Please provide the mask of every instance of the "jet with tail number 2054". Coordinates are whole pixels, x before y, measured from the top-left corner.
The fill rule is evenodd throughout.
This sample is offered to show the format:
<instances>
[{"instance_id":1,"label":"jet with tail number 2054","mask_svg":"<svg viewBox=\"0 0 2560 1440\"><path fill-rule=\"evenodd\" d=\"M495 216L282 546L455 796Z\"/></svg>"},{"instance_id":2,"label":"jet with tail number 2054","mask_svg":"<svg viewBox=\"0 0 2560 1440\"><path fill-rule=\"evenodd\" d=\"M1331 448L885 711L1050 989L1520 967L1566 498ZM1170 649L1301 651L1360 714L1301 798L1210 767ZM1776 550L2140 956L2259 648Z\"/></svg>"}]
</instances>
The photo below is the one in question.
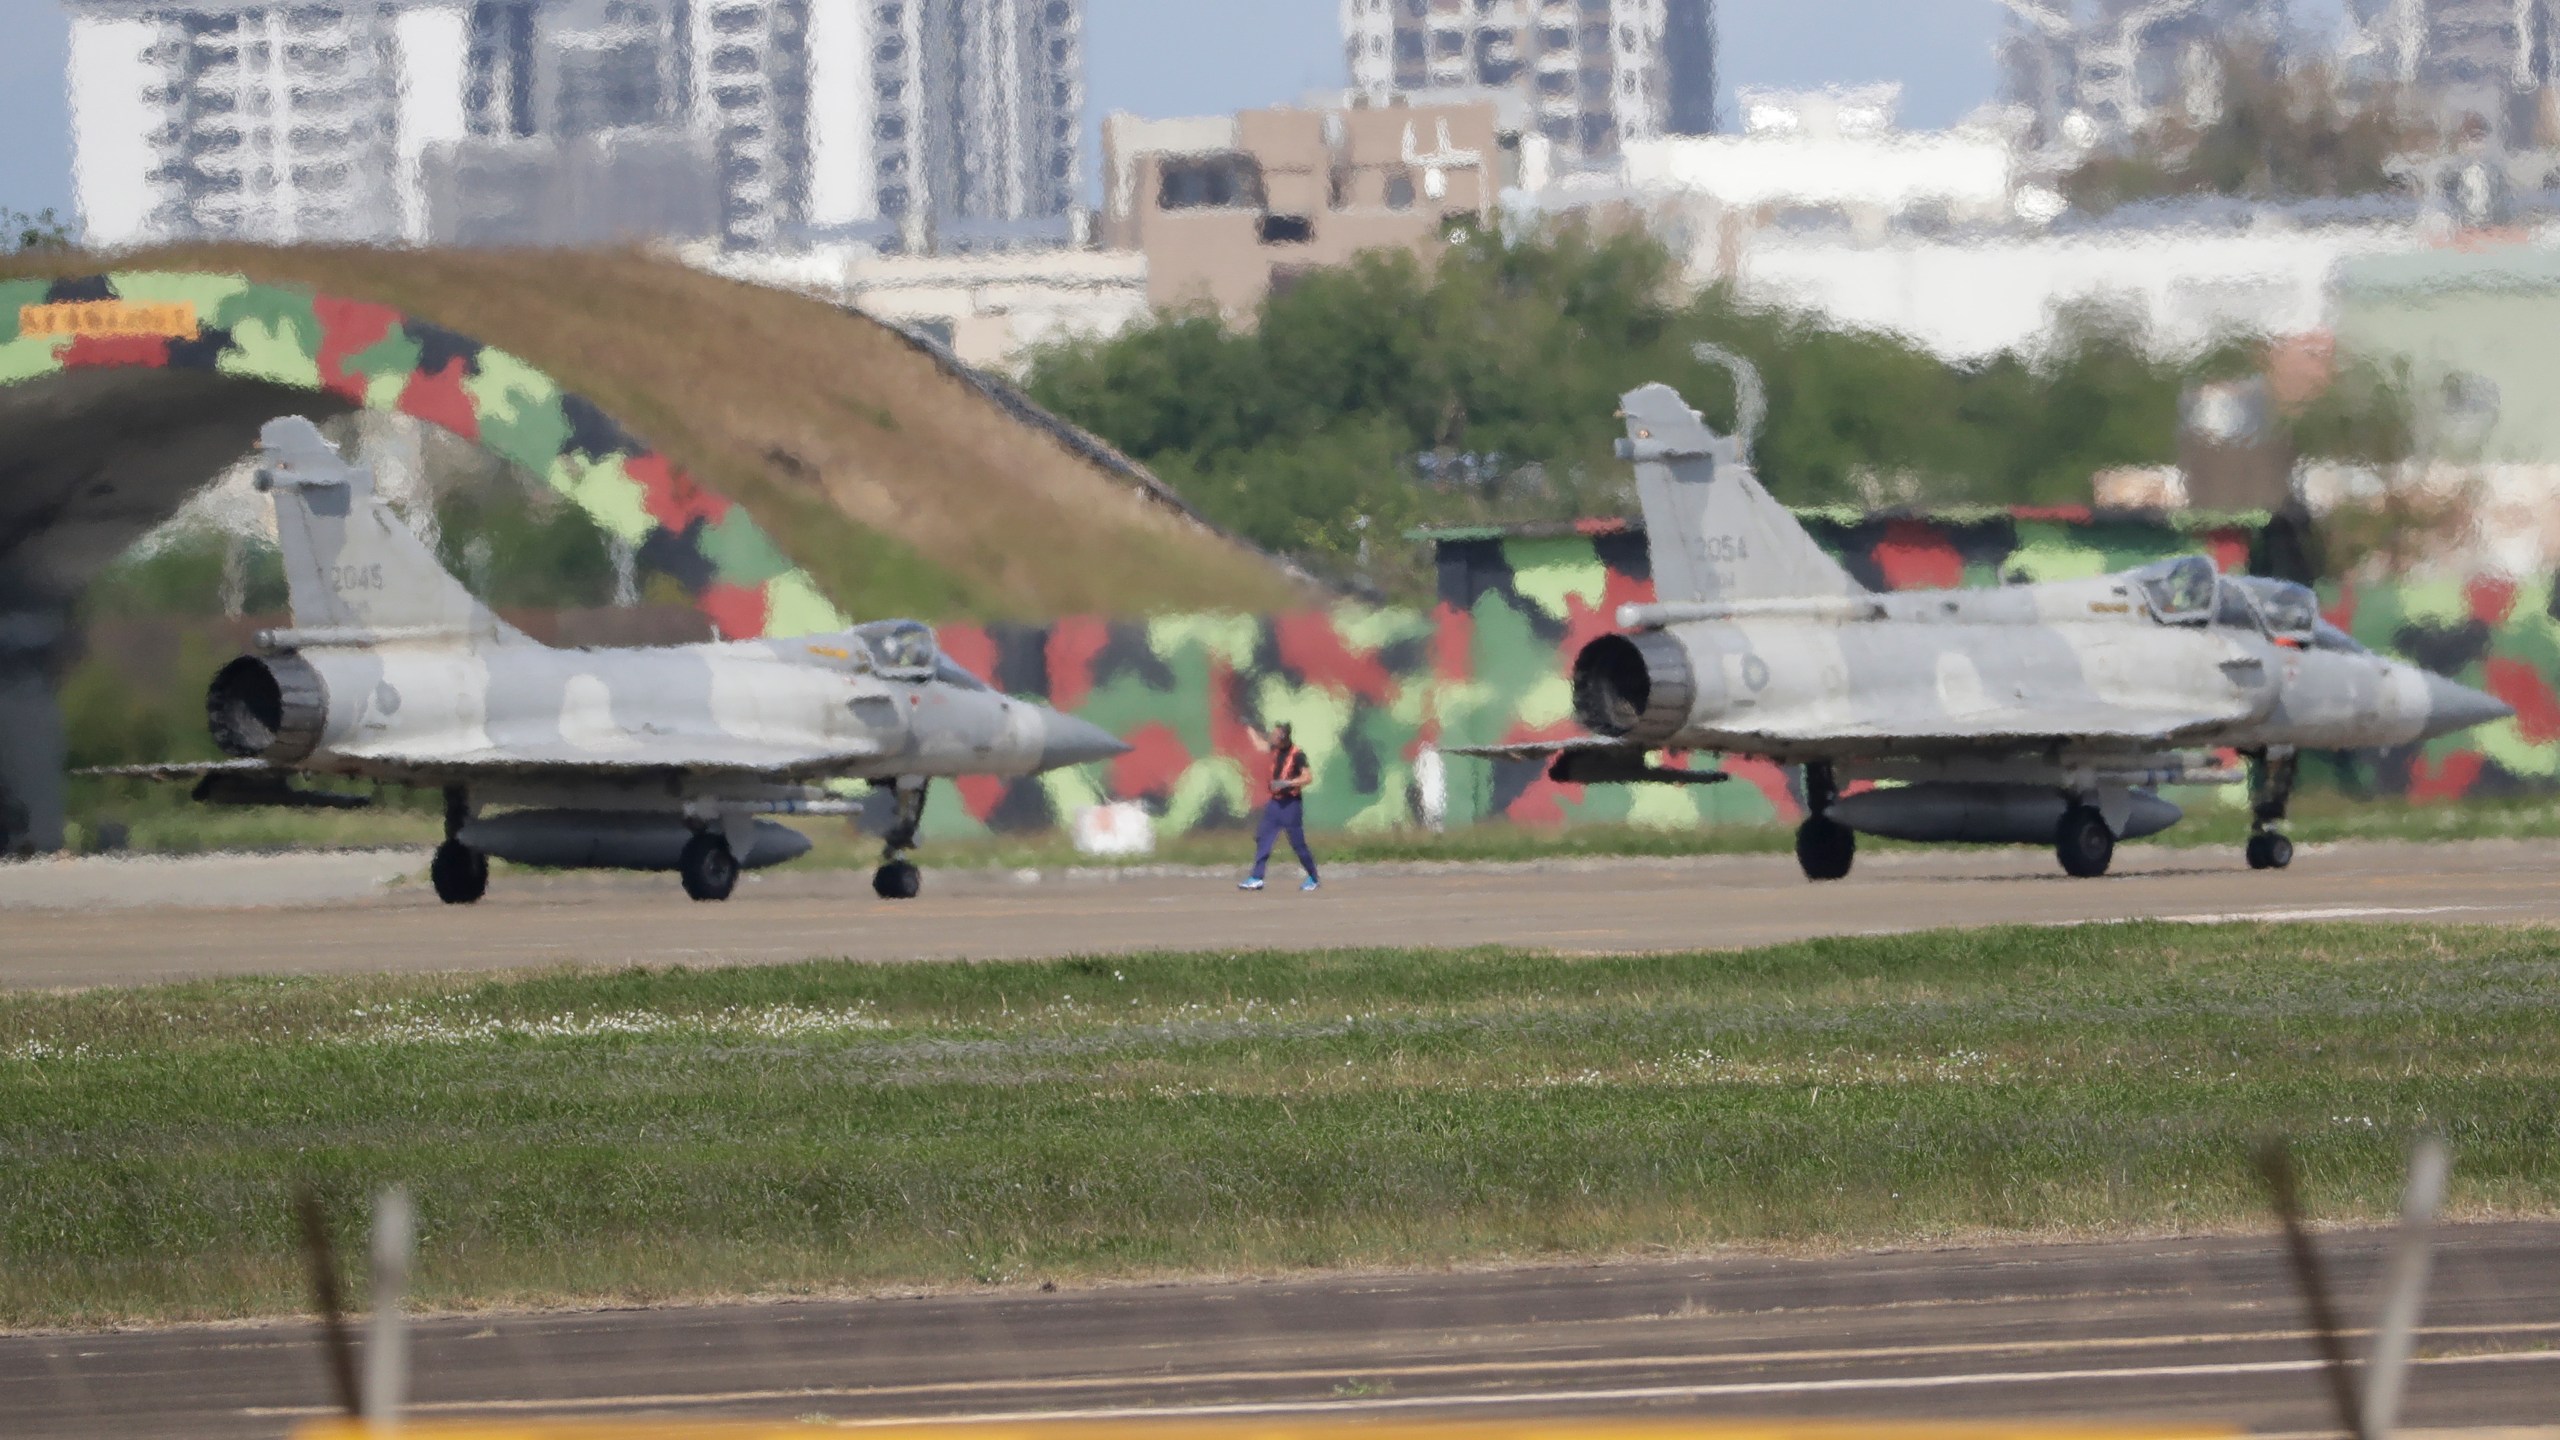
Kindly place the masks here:
<instances>
[{"instance_id":1,"label":"jet with tail number 2054","mask_svg":"<svg viewBox=\"0 0 2560 1440\"><path fill-rule=\"evenodd\" d=\"M1543 764L1561 782L1713 783L1722 773L1654 765L1654 750L1731 753L1802 765L1807 812L1795 842L1803 873L1819 881L1848 874L1858 833L1924 841L2051 844L2069 875L2103 875L2118 841L2164 831L2183 813L2156 790L2171 784L2250 783L2253 821L2245 857L2254 869L2286 867L2293 847L2282 831L2299 749L2403 746L2512 714L2502 702L2425 670L2373 654L2321 619L2309 590L2286 581L2220 575L2204 556L2179 557L2108 577L1975 589L1870 593L1849 576L1755 480L1742 441L1715 434L1675 391L1657 383L1624 395L1621 457L1634 461L1657 599L1620 608L1619 631L1591 641L1573 662L1572 703L1589 737L1461 752ZM2223 750L2245 758L2245 773L2216 757Z\"/></svg>"},{"instance_id":2,"label":"jet with tail number 2054","mask_svg":"<svg viewBox=\"0 0 2560 1440\"><path fill-rule=\"evenodd\" d=\"M932 630L914 621L882 621L823 636L641 648L559 649L531 640L468 593L306 419L278 418L263 429L256 483L273 494L292 622L219 671L207 696L209 724L229 763L128 768L110 773L197 777L200 800L295 805L363 804L361 797L294 787L297 772L438 789L445 799L445 838L430 867L435 892L450 904L476 901L486 892L489 856L546 866L676 870L695 900L726 899L740 871L794 858L809 840L764 816L880 813L886 847L873 887L885 899L915 896L921 875L910 861L930 779L981 774L1019 775L1112 758L1128 748L1090 723L999 693L939 653ZM826 781L870 781L870 800L833 793Z\"/></svg>"}]
</instances>

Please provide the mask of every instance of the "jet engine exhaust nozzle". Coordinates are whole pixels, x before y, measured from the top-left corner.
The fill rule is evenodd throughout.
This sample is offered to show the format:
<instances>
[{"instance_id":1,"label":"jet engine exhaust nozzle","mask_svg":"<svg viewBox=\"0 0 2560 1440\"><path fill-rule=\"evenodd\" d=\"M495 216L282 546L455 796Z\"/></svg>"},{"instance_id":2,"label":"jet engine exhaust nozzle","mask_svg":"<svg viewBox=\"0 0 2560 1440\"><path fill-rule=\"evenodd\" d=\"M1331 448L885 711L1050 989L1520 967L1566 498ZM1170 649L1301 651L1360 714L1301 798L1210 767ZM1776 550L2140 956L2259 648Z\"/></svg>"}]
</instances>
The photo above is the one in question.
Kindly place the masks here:
<instances>
[{"instance_id":1,"label":"jet engine exhaust nozzle","mask_svg":"<svg viewBox=\"0 0 2560 1440\"><path fill-rule=\"evenodd\" d=\"M1576 717L1593 733L1643 744L1665 741L1687 726L1696 694L1695 676L1684 647L1670 634L1660 631L1605 635L1587 644L1574 661L1573 698Z\"/></svg>"},{"instance_id":2,"label":"jet engine exhaust nozzle","mask_svg":"<svg viewBox=\"0 0 2560 1440\"><path fill-rule=\"evenodd\" d=\"M270 656L245 655L235 659L218 672L208 690L206 700L208 727L219 750L236 758L288 763L304 758L318 748L327 718L327 689L316 668L296 654Z\"/></svg>"}]
</instances>

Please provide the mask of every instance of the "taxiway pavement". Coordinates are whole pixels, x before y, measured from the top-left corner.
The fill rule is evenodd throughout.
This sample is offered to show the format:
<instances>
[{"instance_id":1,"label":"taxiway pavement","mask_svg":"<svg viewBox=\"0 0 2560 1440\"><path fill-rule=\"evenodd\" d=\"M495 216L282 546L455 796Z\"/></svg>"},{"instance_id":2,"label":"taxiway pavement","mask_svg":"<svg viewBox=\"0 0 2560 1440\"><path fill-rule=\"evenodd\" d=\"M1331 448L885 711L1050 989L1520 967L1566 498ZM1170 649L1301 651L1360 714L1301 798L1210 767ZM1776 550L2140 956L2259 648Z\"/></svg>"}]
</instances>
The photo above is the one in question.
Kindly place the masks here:
<instances>
[{"instance_id":1,"label":"taxiway pavement","mask_svg":"<svg viewBox=\"0 0 2560 1440\"><path fill-rule=\"evenodd\" d=\"M2560 841L2306 845L2290 871L2250 872L2235 852L2127 846L2113 875L2094 881L2062 877L2047 854L2026 849L1902 852L1865 857L1849 880L1812 886L1785 856L1337 868L1317 894L1297 894L1286 870L1269 893L1240 895L1227 874L1146 872L1025 878L1000 872L929 872L923 897L895 904L874 899L863 871L781 871L750 878L727 903L689 902L669 876L502 873L479 905L444 907L416 881L423 855L216 857L200 861L56 860L0 866L0 986L15 988L143 983L213 975L488 969L569 963L772 963L836 956L868 961L1030 957L1169 949L1507 944L1575 952L1734 948L1802 938L2011 923L2053 924L2132 919L2402 920L2513 925L2560 925Z\"/></svg>"},{"instance_id":2,"label":"taxiway pavement","mask_svg":"<svg viewBox=\"0 0 2560 1440\"><path fill-rule=\"evenodd\" d=\"M1460 1418L1566 1414L2107 1420L2232 1425L2295 1435L2336 1430L2328 1383L2284 1259L2266 1238L2198 1239L1783 1258L1747 1256L1473 1272L433 1319L414 1326L413 1415L452 1419L825 1418L842 1422L1187 1415ZM330 1395L313 1326L300 1324L0 1337L0 1411L12 1436L122 1435L272 1436L328 1411ZM2459 1226L2441 1233L2404 1420L2418 1428L2550 1425L2560 1373L2560 1223ZM2372 1314L2387 1242L2379 1231L2321 1237L2347 1323Z\"/></svg>"}]
</instances>

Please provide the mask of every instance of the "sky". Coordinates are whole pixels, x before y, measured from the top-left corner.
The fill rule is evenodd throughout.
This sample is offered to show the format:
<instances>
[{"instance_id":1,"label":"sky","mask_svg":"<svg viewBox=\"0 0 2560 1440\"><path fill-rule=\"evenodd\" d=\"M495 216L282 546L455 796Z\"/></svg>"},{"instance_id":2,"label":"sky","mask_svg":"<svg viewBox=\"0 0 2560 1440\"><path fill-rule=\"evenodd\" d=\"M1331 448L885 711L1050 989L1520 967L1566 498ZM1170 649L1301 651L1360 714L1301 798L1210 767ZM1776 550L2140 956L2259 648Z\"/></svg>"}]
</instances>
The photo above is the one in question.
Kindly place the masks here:
<instances>
[{"instance_id":1,"label":"sky","mask_svg":"<svg viewBox=\"0 0 2560 1440\"><path fill-rule=\"evenodd\" d=\"M1344 85L1336 0L1086 0L1089 172L1101 114L1117 109L1158 116L1214 113L1294 101L1307 92ZM1801 87L1891 80L1904 84L1903 123L1922 128L1944 125L1991 97L1995 84L1992 49L2005 13L1995 0L1718 0L1725 106L1739 86ZM71 210L69 143L65 109L66 21L58 0L0 0L0 157L0 208Z\"/></svg>"}]
</instances>

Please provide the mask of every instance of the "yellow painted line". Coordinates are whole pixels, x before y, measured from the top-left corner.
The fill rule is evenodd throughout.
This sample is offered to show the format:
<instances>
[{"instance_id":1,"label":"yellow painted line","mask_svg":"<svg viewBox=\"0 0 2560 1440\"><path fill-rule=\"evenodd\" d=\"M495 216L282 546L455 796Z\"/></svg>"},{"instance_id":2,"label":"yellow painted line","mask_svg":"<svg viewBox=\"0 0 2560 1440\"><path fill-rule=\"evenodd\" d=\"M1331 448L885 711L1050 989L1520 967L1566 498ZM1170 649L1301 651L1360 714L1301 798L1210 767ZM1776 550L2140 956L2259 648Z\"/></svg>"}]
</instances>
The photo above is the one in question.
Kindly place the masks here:
<instances>
[{"instance_id":1,"label":"yellow painted line","mask_svg":"<svg viewBox=\"0 0 2560 1440\"><path fill-rule=\"evenodd\" d=\"M619 1409L746 1403L804 1398L916 1398L1027 1390L1071 1391L1170 1388L1204 1385L1482 1377L1627 1369L1904 1360L1968 1356L2061 1354L2191 1347L2196 1345L2281 1343L2313 1339L2317 1332L2299 1329L2160 1336L2094 1337L2064 1341L2017 1341L1569 1359L1461 1362L1190 1372L1153 1372L1123 1376L1036 1377L860 1386L819 1386L518 1400L443 1401L411 1405L411 1414ZM2560 1322L2419 1327L2423 1337L2560 1333ZM261 1417L320 1417L334 1413L328 1406L248 1407L239 1413ZM2370 1332L2342 1329L2341 1336L2354 1339Z\"/></svg>"}]
</instances>

